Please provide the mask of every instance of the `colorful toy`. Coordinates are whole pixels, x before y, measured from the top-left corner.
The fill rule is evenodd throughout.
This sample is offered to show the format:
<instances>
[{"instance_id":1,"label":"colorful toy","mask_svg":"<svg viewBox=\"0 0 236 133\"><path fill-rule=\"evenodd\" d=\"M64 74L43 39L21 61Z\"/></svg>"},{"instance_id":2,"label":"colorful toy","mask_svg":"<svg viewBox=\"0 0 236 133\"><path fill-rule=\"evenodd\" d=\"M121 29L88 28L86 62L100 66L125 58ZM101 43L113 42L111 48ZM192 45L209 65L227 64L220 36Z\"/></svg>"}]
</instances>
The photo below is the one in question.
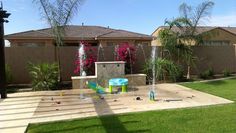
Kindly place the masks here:
<instances>
[{"instance_id":1,"label":"colorful toy","mask_svg":"<svg viewBox=\"0 0 236 133\"><path fill-rule=\"evenodd\" d=\"M154 91L151 90L149 93L149 99L152 101L156 100L155 99L155 95Z\"/></svg>"},{"instance_id":2,"label":"colorful toy","mask_svg":"<svg viewBox=\"0 0 236 133\"><path fill-rule=\"evenodd\" d=\"M99 94L104 94L105 93L105 89L97 84L97 83L89 81L86 82L86 83L88 87L92 89L98 93Z\"/></svg>"},{"instance_id":3,"label":"colorful toy","mask_svg":"<svg viewBox=\"0 0 236 133\"><path fill-rule=\"evenodd\" d=\"M128 79L124 78L112 78L114 79L110 79L109 82L109 92L111 93L112 92L112 88L115 86L121 86L122 88L122 92L127 92Z\"/></svg>"}]
</instances>

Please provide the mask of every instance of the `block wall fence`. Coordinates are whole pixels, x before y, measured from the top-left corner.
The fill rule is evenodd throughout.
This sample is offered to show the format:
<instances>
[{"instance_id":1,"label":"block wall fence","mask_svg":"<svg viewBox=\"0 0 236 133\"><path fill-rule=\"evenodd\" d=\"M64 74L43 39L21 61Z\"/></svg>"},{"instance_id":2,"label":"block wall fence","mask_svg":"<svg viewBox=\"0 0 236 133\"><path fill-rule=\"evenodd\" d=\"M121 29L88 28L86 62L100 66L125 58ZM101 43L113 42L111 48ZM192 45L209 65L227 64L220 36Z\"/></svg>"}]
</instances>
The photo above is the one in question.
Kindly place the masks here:
<instances>
[{"instance_id":1,"label":"block wall fence","mask_svg":"<svg viewBox=\"0 0 236 133\"><path fill-rule=\"evenodd\" d=\"M9 66L11 70L12 76L13 74L13 79L12 83L17 84L26 84L31 82L27 66L29 62L36 63L41 63L45 62L50 63L56 62L56 51L55 47L5 47L5 56L6 62ZM196 67L192 69L192 74L197 74L209 68L213 68L216 73L222 73L223 70L226 69L230 70L232 72L236 72L236 48L234 44L230 46L197 46L193 47L194 53L198 58L196 62ZM74 73L75 66L74 62L76 58L76 53L79 47L71 46L66 46L60 48L59 52L60 56L61 79L64 81L71 81L71 76L76 76ZM139 73L143 73L143 68L145 61L149 59L151 54L151 46L145 46L144 44L143 49L139 48L137 50L136 62L133 67L133 74ZM101 61L114 61L114 52L115 46L105 46L104 49L104 54L105 58L98 60ZM95 47L96 51L97 53L97 47Z\"/></svg>"}]
</instances>

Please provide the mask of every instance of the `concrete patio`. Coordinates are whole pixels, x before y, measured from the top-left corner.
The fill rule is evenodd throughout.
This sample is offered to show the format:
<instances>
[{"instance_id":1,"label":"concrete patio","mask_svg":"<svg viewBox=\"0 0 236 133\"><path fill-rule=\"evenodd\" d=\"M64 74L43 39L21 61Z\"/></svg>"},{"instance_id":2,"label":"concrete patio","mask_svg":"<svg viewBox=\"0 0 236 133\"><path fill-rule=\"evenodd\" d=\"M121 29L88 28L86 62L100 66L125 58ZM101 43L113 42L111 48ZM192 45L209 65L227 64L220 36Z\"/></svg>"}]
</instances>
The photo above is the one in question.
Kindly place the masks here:
<instances>
[{"instance_id":1,"label":"concrete patio","mask_svg":"<svg viewBox=\"0 0 236 133\"><path fill-rule=\"evenodd\" d=\"M201 106L222 104L233 103L232 101L222 98L201 92L194 90L175 84L158 84L157 87L157 101L149 101L148 94L150 86L144 86L136 88L130 89L128 93L122 94L109 94L105 95L104 99L101 99L94 91L86 89L83 92L86 98L84 99L79 99L80 90L52 91L32 92L22 93L8 94L9 98L4 100L0 100L0 132L7 133L24 133L29 123L34 123L54 121L88 117L100 115L115 114L131 112L135 112L153 110L169 109ZM142 100L135 100L138 95Z\"/></svg>"}]
</instances>

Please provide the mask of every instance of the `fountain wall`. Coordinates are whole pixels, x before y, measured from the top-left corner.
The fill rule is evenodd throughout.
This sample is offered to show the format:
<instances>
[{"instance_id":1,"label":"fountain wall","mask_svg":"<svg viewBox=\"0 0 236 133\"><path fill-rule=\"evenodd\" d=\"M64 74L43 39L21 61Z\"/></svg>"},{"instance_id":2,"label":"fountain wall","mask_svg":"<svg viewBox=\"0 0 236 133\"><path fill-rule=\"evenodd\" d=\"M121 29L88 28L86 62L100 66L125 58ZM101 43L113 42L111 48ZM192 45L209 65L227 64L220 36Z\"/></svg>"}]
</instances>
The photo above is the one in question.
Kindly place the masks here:
<instances>
[{"instance_id":1,"label":"fountain wall","mask_svg":"<svg viewBox=\"0 0 236 133\"><path fill-rule=\"evenodd\" d=\"M80 86L85 89L88 88L86 84L86 81L91 81L96 82L100 85L106 88L108 88L108 83L109 79L114 78L127 78L129 81L129 86L141 86L146 85L146 74L133 74L125 75L125 62L121 61L113 61L111 62L95 62L95 75L93 76L74 76L70 79L72 79L72 88L75 89L79 89ZM79 84L83 83L82 84L82 85Z\"/></svg>"}]
</instances>

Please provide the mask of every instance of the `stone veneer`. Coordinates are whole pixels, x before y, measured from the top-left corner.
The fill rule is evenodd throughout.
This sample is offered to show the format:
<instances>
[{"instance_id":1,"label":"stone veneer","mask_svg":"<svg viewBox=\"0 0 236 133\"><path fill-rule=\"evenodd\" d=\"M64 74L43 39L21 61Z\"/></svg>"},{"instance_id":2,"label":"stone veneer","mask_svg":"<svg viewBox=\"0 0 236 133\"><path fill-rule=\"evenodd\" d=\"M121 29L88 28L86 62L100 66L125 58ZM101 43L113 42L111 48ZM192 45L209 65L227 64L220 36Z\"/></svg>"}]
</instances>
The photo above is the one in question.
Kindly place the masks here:
<instances>
[{"instance_id":1,"label":"stone veneer","mask_svg":"<svg viewBox=\"0 0 236 133\"><path fill-rule=\"evenodd\" d=\"M113 62L95 62L95 74L97 77L97 83L102 86L104 87L108 87L108 83L109 79L114 78L123 78L125 74L125 62L123 61L115 61Z\"/></svg>"},{"instance_id":2,"label":"stone veneer","mask_svg":"<svg viewBox=\"0 0 236 133\"><path fill-rule=\"evenodd\" d=\"M86 84L86 81L91 81L96 82L100 85L106 88L108 88L108 83L109 79L114 78L127 78L129 81L129 86L139 86L146 85L146 74L133 74L125 75L125 62L121 61L114 61L112 62L95 62L95 76L77 76L71 77L72 81L72 88L74 89L85 88L83 89L88 88Z\"/></svg>"}]
</instances>

